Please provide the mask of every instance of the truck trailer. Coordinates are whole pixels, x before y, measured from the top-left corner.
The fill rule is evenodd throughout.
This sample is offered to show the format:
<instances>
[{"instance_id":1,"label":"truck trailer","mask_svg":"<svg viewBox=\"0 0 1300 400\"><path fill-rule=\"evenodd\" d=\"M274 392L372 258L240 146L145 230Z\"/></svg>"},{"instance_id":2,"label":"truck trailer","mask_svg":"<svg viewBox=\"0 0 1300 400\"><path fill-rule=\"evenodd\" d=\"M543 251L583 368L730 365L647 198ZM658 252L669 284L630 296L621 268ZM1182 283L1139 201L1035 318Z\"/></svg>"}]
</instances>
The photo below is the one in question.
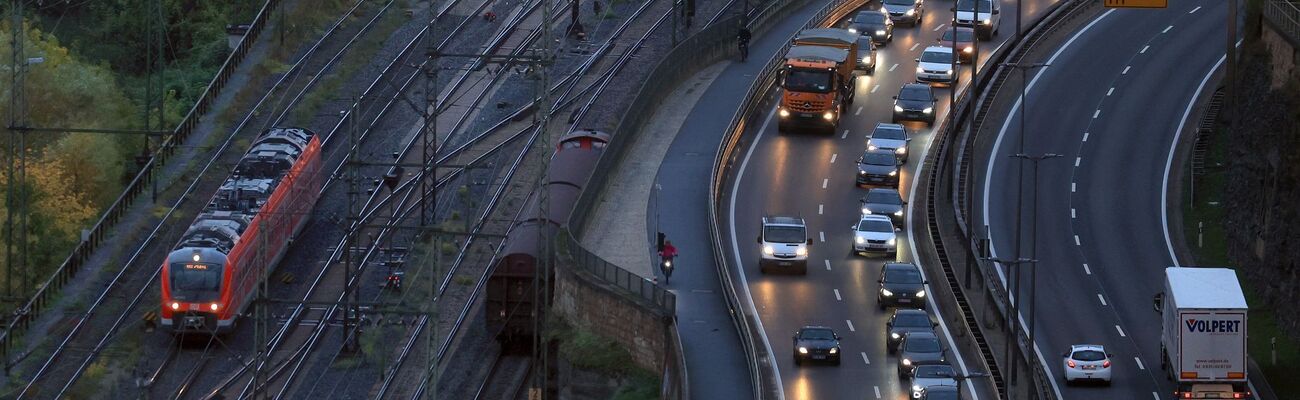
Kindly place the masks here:
<instances>
[{"instance_id":1,"label":"truck trailer","mask_svg":"<svg viewBox=\"0 0 1300 400\"><path fill-rule=\"evenodd\" d=\"M1248 307L1235 272L1228 268L1188 267L1167 267L1163 292L1155 296L1155 309L1162 314L1161 369L1178 384L1172 398L1181 399L1232 398L1250 398L1247 377L1247 317Z\"/></svg>"}]
</instances>

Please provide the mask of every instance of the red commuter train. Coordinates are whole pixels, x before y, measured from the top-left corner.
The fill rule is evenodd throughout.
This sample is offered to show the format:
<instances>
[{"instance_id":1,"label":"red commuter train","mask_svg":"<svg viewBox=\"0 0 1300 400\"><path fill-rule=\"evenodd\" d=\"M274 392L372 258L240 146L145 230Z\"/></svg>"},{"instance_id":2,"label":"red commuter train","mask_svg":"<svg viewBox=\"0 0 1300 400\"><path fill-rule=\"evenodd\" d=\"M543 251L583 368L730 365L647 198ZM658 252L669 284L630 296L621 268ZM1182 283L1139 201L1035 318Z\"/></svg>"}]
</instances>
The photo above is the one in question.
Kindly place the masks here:
<instances>
[{"instance_id":1,"label":"red commuter train","mask_svg":"<svg viewBox=\"0 0 1300 400\"><path fill-rule=\"evenodd\" d=\"M175 332L226 333L233 329L236 318L251 301L261 278L286 252L291 240L308 221L310 212L319 195L322 183L320 160L321 142L315 133L301 128L273 128L264 132L241 159L232 173L186 231L180 241L161 266L161 326Z\"/></svg>"}]
</instances>

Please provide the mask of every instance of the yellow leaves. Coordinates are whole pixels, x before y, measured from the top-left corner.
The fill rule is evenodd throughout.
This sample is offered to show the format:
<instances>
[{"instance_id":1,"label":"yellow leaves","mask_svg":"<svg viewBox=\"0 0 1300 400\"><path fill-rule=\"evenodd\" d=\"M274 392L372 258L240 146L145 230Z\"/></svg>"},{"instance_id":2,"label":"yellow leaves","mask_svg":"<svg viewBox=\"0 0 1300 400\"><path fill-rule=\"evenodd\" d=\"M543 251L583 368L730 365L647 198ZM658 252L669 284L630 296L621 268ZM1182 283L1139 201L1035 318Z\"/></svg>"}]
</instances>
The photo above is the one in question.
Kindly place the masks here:
<instances>
[{"instance_id":1,"label":"yellow leaves","mask_svg":"<svg viewBox=\"0 0 1300 400\"><path fill-rule=\"evenodd\" d=\"M75 181L69 167L59 160L41 156L39 161L28 164L27 171L29 182L37 191L33 200L32 213L50 222L51 232L58 236L67 236L79 233L81 228L87 227L97 213L97 209L87 194L75 186Z\"/></svg>"}]
</instances>

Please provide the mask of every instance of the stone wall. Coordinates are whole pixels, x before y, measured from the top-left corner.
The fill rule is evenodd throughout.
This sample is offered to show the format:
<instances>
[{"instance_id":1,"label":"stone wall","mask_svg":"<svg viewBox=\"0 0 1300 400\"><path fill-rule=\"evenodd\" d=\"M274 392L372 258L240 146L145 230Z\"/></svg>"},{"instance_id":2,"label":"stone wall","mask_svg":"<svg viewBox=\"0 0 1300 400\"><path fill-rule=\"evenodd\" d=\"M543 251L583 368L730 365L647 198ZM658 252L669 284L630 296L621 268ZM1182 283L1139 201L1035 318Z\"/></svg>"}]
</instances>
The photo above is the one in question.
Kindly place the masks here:
<instances>
[{"instance_id":1,"label":"stone wall","mask_svg":"<svg viewBox=\"0 0 1300 400\"><path fill-rule=\"evenodd\" d=\"M1272 25L1265 23L1262 28L1262 42L1270 54L1271 77L1270 88L1275 89L1280 88L1297 73L1295 67L1298 53L1295 47L1278 32Z\"/></svg>"},{"instance_id":2,"label":"stone wall","mask_svg":"<svg viewBox=\"0 0 1300 400\"><path fill-rule=\"evenodd\" d=\"M555 285L553 295L553 310L571 324L617 341L631 354L633 361L640 367L654 372L664 371L666 358L673 354L669 345L672 317L653 305L643 303L640 297L625 292L582 270L564 265L565 257L559 257L557 263Z\"/></svg>"}]
</instances>

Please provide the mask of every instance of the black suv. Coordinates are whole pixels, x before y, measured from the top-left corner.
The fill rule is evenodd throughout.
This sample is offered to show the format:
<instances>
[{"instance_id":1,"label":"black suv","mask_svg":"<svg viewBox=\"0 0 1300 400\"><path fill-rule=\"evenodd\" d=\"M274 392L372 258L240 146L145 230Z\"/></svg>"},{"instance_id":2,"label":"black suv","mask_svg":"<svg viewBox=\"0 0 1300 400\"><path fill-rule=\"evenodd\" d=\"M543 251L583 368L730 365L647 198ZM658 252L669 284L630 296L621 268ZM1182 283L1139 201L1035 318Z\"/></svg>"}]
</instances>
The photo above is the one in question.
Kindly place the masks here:
<instances>
[{"instance_id":1,"label":"black suv","mask_svg":"<svg viewBox=\"0 0 1300 400\"><path fill-rule=\"evenodd\" d=\"M918 266L910 263L894 262L884 263L881 270L880 287L878 294L878 307L883 310L888 306L905 306L913 308L925 308L925 281Z\"/></svg>"},{"instance_id":2,"label":"black suv","mask_svg":"<svg viewBox=\"0 0 1300 400\"><path fill-rule=\"evenodd\" d=\"M822 326L805 326L795 333L793 337L793 356L796 365L802 365L804 360L817 361L828 361L835 365L839 365L841 361L839 341L840 337L830 328Z\"/></svg>"},{"instance_id":3,"label":"black suv","mask_svg":"<svg viewBox=\"0 0 1300 400\"><path fill-rule=\"evenodd\" d=\"M893 151L881 150L868 150L864 154L858 161L858 170L856 181L857 185L877 185L888 186L897 188L899 184L899 170L896 157Z\"/></svg>"},{"instance_id":4,"label":"black suv","mask_svg":"<svg viewBox=\"0 0 1300 400\"><path fill-rule=\"evenodd\" d=\"M894 106L891 121L896 123L901 120L916 121L922 121L932 126L935 121L935 110L936 100L930 85L921 83L909 83L902 86L898 95L894 97Z\"/></svg>"}]
</instances>

